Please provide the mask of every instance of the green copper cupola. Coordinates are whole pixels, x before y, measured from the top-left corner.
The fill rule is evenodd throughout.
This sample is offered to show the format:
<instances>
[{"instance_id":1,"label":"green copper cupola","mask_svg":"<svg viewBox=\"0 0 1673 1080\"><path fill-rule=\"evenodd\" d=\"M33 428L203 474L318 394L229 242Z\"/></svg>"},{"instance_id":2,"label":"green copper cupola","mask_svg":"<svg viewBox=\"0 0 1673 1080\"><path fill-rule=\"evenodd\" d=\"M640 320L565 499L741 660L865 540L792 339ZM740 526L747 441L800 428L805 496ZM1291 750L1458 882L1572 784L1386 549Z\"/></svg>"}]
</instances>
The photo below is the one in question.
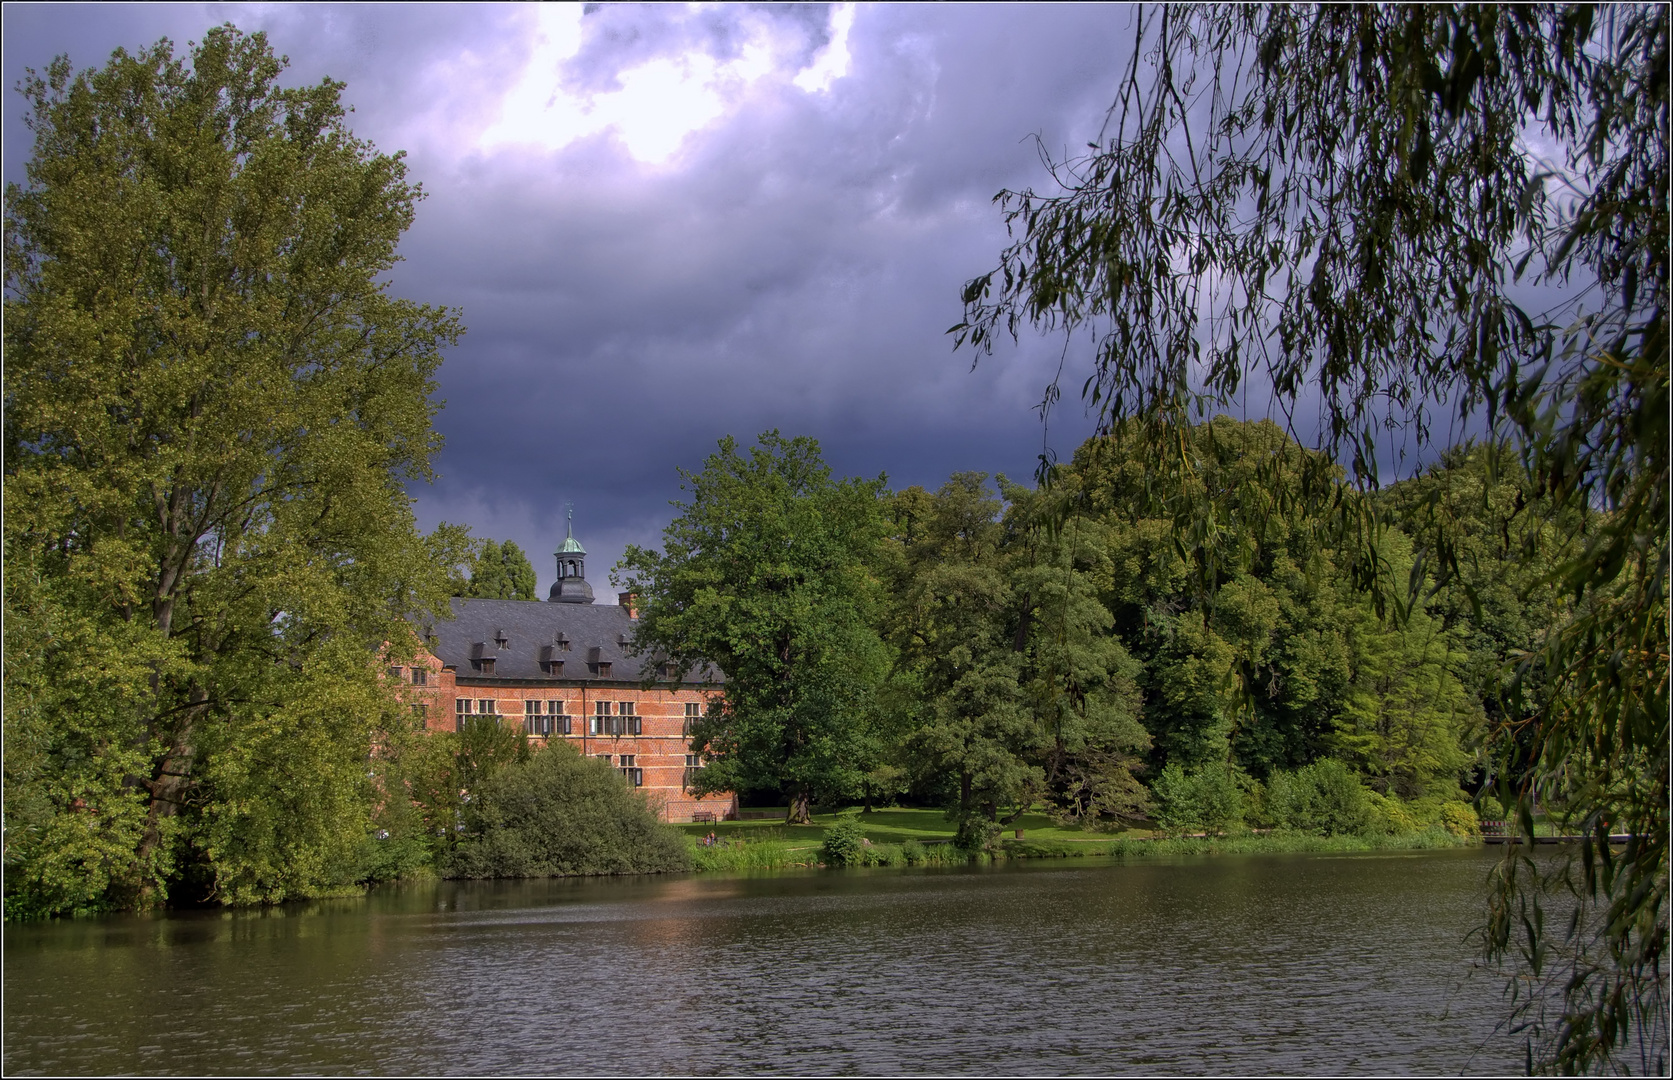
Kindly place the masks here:
<instances>
[{"instance_id":1,"label":"green copper cupola","mask_svg":"<svg viewBox=\"0 0 1673 1080\"><path fill-rule=\"evenodd\" d=\"M557 566L557 578L549 593L548 602L584 604L592 604L594 599L591 587L585 580L584 569L585 548L573 536L573 507L567 508L567 533L565 541L554 553Z\"/></svg>"}]
</instances>

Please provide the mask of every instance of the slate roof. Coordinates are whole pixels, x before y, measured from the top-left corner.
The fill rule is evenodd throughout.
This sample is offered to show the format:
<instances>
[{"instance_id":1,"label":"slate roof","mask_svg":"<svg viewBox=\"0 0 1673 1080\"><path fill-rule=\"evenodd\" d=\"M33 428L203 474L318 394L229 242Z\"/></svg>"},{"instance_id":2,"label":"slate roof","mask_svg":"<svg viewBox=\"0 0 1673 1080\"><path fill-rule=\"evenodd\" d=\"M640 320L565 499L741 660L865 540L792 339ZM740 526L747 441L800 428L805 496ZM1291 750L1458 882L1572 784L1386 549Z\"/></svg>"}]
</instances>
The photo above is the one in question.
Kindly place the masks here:
<instances>
[{"instance_id":1,"label":"slate roof","mask_svg":"<svg viewBox=\"0 0 1673 1080\"><path fill-rule=\"evenodd\" d=\"M629 648L636 625L623 606L492 599L452 598L453 618L425 626L435 639L430 648L443 665L454 667L460 682L536 682L553 685L590 682L617 684L642 682L656 659L630 655ZM711 666L686 674L685 685L724 683L723 675ZM541 661L549 656L564 661L561 676L544 671ZM493 674L477 670L471 661L488 658L495 660ZM561 635L568 640L568 650L551 650ZM597 664L609 663L609 676L598 674Z\"/></svg>"}]
</instances>

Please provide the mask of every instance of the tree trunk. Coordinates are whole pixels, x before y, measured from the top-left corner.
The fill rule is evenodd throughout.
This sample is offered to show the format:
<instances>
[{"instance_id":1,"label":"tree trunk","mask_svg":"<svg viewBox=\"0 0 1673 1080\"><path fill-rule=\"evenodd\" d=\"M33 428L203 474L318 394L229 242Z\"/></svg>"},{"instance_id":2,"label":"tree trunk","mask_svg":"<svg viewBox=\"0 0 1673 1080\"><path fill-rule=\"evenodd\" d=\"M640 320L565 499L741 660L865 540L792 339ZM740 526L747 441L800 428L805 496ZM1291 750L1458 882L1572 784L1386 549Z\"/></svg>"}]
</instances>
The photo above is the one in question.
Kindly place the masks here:
<instances>
[{"instance_id":1,"label":"tree trunk","mask_svg":"<svg viewBox=\"0 0 1673 1080\"><path fill-rule=\"evenodd\" d=\"M189 698L190 704L176 730L168 750L157 764L152 776L145 784L150 793L146 824L137 851L137 867L141 876L136 893L136 906L143 908L155 906L167 899L159 891L151 866L163 841L164 821L178 813L187 795L195 750L192 738L196 721L208 699L207 691L201 687L192 687Z\"/></svg>"},{"instance_id":2,"label":"tree trunk","mask_svg":"<svg viewBox=\"0 0 1673 1080\"><path fill-rule=\"evenodd\" d=\"M791 797L786 820L786 824L810 824L810 792L804 787L793 792Z\"/></svg>"}]
</instances>

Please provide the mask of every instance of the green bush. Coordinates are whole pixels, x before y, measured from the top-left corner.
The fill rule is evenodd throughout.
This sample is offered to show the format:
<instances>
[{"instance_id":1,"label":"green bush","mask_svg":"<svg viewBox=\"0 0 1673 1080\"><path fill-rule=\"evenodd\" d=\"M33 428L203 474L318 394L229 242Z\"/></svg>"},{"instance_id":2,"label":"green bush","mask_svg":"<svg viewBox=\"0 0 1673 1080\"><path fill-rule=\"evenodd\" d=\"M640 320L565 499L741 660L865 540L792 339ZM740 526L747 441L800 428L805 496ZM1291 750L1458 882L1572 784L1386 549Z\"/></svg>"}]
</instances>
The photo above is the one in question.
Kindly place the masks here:
<instances>
[{"instance_id":1,"label":"green bush","mask_svg":"<svg viewBox=\"0 0 1673 1080\"><path fill-rule=\"evenodd\" d=\"M1370 824L1370 811L1365 789L1354 772L1342 762L1327 758L1315 762L1299 771L1298 776L1308 787L1312 796L1310 808L1315 828L1326 835L1351 835L1365 832Z\"/></svg>"},{"instance_id":2,"label":"green bush","mask_svg":"<svg viewBox=\"0 0 1673 1080\"><path fill-rule=\"evenodd\" d=\"M1439 823L1448 832L1459 837L1479 837L1481 833L1480 819L1474 808L1467 802L1452 800L1443 803L1440 810Z\"/></svg>"},{"instance_id":3,"label":"green bush","mask_svg":"<svg viewBox=\"0 0 1673 1080\"><path fill-rule=\"evenodd\" d=\"M1376 820L1369 794L1353 771L1339 761L1327 757L1292 773L1275 772L1269 777L1266 789L1266 817L1274 826L1295 831L1327 835L1355 835L1373 831Z\"/></svg>"},{"instance_id":4,"label":"green bush","mask_svg":"<svg viewBox=\"0 0 1673 1080\"><path fill-rule=\"evenodd\" d=\"M921 864L927 861L925 845L914 836L905 840L901 846L902 855L908 864L913 865Z\"/></svg>"},{"instance_id":5,"label":"green bush","mask_svg":"<svg viewBox=\"0 0 1673 1080\"><path fill-rule=\"evenodd\" d=\"M1156 820L1166 829L1177 832L1198 831L1216 832L1237 829L1244 821L1244 794L1230 766L1213 765L1187 772L1176 764L1169 764L1151 785L1157 803Z\"/></svg>"},{"instance_id":6,"label":"green bush","mask_svg":"<svg viewBox=\"0 0 1673 1080\"><path fill-rule=\"evenodd\" d=\"M691 857L683 834L661 823L639 795L626 786L618 772L597 758L584 758L568 744L555 740L527 761L508 765L473 791L466 835L443 865L447 876L476 878L645 873L690 870Z\"/></svg>"},{"instance_id":7,"label":"green bush","mask_svg":"<svg viewBox=\"0 0 1673 1080\"><path fill-rule=\"evenodd\" d=\"M1404 835L1419 832L1425 825L1409 805L1393 794L1381 795L1374 792L1367 792L1367 802L1370 820L1369 832L1377 834Z\"/></svg>"},{"instance_id":8,"label":"green bush","mask_svg":"<svg viewBox=\"0 0 1673 1080\"><path fill-rule=\"evenodd\" d=\"M825 862L834 866L862 865L866 859L866 845L862 826L854 814L842 814L825 832L822 855Z\"/></svg>"},{"instance_id":9,"label":"green bush","mask_svg":"<svg viewBox=\"0 0 1673 1080\"><path fill-rule=\"evenodd\" d=\"M966 853L974 853L989 849L994 845L1001 830L996 823L983 816L971 815L959 821L954 838L954 846Z\"/></svg>"}]
</instances>

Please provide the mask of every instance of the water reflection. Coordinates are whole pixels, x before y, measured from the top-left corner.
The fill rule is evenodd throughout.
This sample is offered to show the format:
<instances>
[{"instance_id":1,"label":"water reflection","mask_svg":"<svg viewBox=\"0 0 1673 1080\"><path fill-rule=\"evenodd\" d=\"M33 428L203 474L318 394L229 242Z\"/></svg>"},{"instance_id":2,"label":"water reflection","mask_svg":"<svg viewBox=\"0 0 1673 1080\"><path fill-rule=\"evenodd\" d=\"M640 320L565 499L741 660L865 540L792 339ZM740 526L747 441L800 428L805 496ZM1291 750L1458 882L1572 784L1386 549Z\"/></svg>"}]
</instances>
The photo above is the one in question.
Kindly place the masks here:
<instances>
[{"instance_id":1,"label":"water reflection","mask_svg":"<svg viewBox=\"0 0 1673 1080\"><path fill-rule=\"evenodd\" d=\"M1034 1072L1499 1072L1519 1068L1519 1043L1494 1027L1504 1011L1497 979L1473 972L1467 933L1479 919L1488 854L1465 850L1414 855L1235 857L1126 864L1089 860L1008 864L1000 867L486 883L436 882L260 912L208 912L6 928L4 1069L11 1073L76 1072Z\"/></svg>"}]
</instances>

